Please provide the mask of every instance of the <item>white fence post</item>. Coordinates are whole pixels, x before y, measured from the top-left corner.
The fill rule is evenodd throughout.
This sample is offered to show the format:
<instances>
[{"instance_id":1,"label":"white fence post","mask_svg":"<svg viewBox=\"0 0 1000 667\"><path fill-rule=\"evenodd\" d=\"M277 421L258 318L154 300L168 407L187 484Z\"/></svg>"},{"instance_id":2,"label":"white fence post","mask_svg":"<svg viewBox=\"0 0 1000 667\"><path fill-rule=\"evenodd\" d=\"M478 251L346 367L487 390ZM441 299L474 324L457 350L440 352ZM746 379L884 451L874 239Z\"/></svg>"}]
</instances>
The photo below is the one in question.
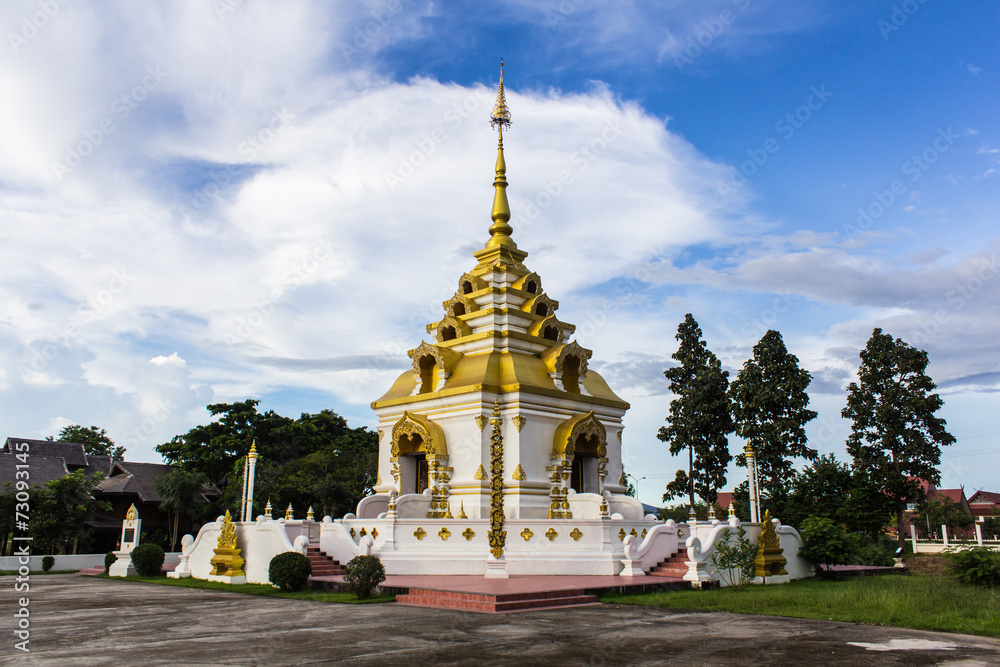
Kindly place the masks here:
<instances>
[{"instance_id":1,"label":"white fence post","mask_svg":"<svg viewBox=\"0 0 1000 667\"><path fill-rule=\"evenodd\" d=\"M945 546L949 546L949 541L948 530L946 525L941 526L942 530L943 542Z\"/></svg>"},{"instance_id":2,"label":"white fence post","mask_svg":"<svg viewBox=\"0 0 1000 667\"><path fill-rule=\"evenodd\" d=\"M912 544L913 550L912 548L914 554L918 553L917 546L917 538L915 526L912 523L910 526L910 531Z\"/></svg>"},{"instance_id":3,"label":"white fence post","mask_svg":"<svg viewBox=\"0 0 1000 667\"><path fill-rule=\"evenodd\" d=\"M983 546L982 526L979 522L975 522L975 530L977 541L978 546Z\"/></svg>"}]
</instances>

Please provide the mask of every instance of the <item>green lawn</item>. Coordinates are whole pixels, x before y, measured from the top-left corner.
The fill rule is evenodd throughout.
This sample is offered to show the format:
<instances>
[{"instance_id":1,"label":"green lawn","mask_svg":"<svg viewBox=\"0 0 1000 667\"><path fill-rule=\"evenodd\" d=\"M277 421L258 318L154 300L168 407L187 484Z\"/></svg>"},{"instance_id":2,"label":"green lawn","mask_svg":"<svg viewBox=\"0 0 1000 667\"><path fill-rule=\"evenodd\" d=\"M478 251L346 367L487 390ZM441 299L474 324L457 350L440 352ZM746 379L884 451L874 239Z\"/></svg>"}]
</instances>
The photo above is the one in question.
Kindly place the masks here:
<instances>
[{"instance_id":1,"label":"green lawn","mask_svg":"<svg viewBox=\"0 0 1000 667\"><path fill-rule=\"evenodd\" d=\"M112 578L103 573L97 576L107 580L127 582L153 583L153 584L223 591L232 593L324 602L330 603L353 604L382 603L395 601L395 597L391 595L376 596L366 600L358 600L353 594L348 592L322 591L310 589L292 593L282 591L270 585L254 584L226 584L221 582L205 581L192 578L180 579L168 578L164 575L156 577L149 577L131 576L123 578Z\"/></svg>"},{"instance_id":2,"label":"green lawn","mask_svg":"<svg viewBox=\"0 0 1000 667\"><path fill-rule=\"evenodd\" d=\"M854 577L839 581L808 579L781 585L749 586L741 592L730 588L700 591L696 590L601 596L601 602L612 603L821 619L993 636L1000 636L1000 590L965 586L946 578L894 575L890 576Z\"/></svg>"},{"instance_id":3,"label":"green lawn","mask_svg":"<svg viewBox=\"0 0 1000 667\"><path fill-rule=\"evenodd\" d=\"M47 572L40 570L31 570L29 576L55 574L77 573L80 570L73 569L75 570L51 570ZM8 576L19 575L19 571L15 570L0 570L0 576Z\"/></svg>"}]
</instances>

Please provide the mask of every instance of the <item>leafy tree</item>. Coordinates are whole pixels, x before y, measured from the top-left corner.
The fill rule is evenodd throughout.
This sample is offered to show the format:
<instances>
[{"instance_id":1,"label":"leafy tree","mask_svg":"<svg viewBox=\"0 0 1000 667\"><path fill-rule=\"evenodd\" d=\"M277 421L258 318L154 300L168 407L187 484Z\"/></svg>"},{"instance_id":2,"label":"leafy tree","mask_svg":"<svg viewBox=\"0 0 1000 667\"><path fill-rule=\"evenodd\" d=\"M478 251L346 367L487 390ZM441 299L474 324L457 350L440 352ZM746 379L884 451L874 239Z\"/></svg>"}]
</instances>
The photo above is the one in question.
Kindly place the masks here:
<instances>
[{"instance_id":1,"label":"leafy tree","mask_svg":"<svg viewBox=\"0 0 1000 667\"><path fill-rule=\"evenodd\" d=\"M817 416L816 412L808 408L809 398L805 391L811 380L811 374L798 366L798 358L787 350L779 332L770 329L753 348L753 357L746 362L729 389L729 394L736 433L753 447L762 498L781 502L786 492L786 486L793 471L792 458L797 457L814 460L818 452L808 447L804 425ZM745 467L747 463L745 454L738 454L737 465Z\"/></svg>"},{"instance_id":2,"label":"leafy tree","mask_svg":"<svg viewBox=\"0 0 1000 667\"><path fill-rule=\"evenodd\" d=\"M327 409L315 414L304 413L296 421L269 411L260 414L257 409L259 401L252 399L238 403L209 405L208 409L216 419L209 424L197 426L185 434L157 447L166 460L191 473L202 473L223 495L211 510L220 513L226 508L235 508L241 505L244 460L254 440L258 454L254 501L255 513L270 499L276 511L291 503L299 515L311 505L320 517L323 511L336 516L352 511L361 498L372 493L376 480L378 446L376 433L363 428L350 428L344 418Z\"/></svg>"},{"instance_id":3,"label":"leafy tree","mask_svg":"<svg viewBox=\"0 0 1000 667\"><path fill-rule=\"evenodd\" d=\"M845 499L853 487L852 473L848 465L837 461L835 455L824 455L813 461L812 465L794 474L789 483L788 499L778 514L772 507L772 515L780 516L782 521L798 527L806 517L828 518L839 523L843 522L842 512Z\"/></svg>"},{"instance_id":4,"label":"leafy tree","mask_svg":"<svg viewBox=\"0 0 1000 667\"><path fill-rule=\"evenodd\" d=\"M625 495L631 497L635 498L637 493L637 489L630 479L623 463L622 468L622 473L619 480L620 485L626 488Z\"/></svg>"},{"instance_id":5,"label":"leafy tree","mask_svg":"<svg viewBox=\"0 0 1000 667\"><path fill-rule=\"evenodd\" d=\"M160 504L160 509L167 512L170 526L169 550L174 551L177 543L179 527L179 518L183 514L188 516L196 522L207 508L204 499L199 496L209 484L208 479L203 472L194 472L179 468L173 468L167 474L157 478L154 484L154 489L163 499Z\"/></svg>"},{"instance_id":6,"label":"leafy tree","mask_svg":"<svg viewBox=\"0 0 1000 667\"><path fill-rule=\"evenodd\" d=\"M941 495L928 499L923 505L923 512L929 525L934 529L944 525L950 528L968 529L972 527L975 521L972 515L949 497Z\"/></svg>"},{"instance_id":7,"label":"leafy tree","mask_svg":"<svg viewBox=\"0 0 1000 667\"><path fill-rule=\"evenodd\" d=\"M935 484L939 483L940 447L955 443L955 439L946 429L946 421L935 414L944 402L933 390L937 387L926 373L928 361L927 353L896 339L876 328L860 356L861 362L858 373L858 381L849 384L847 405L842 412L842 416L853 420L852 432L847 441L847 450L854 460L854 468L882 489L887 506L895 510L899 546L904 547L904 511L906 501L922 496L917 480L921 479Z\"/></svg>"},{"instance_id":8,"label":"leafy tree","mask_svg":"<svg viewBox=\"0 0 1000 667\"><path fill-rule=\"evenodd\" d=\"M61 548L67 553L73 553L81 540L85 539L89 531L86 522L93 519L97 510L110 510L110 503L96 500L92 493L93 487L104 477L99 473L87 478L84 470L78 470L59 479L53 480L38 489L37 496L32 502L30 531L36 550L54 554Z\"/></svg>"},{"instance_id":9,"label":"leafy tree","mask_svg":"<svg viewBox=\"0 0 1000 667\"><path fill-rule=\"evenodd\" d=\"M87 428L80 425L70 425L63 428L58 435L58 441L82 444L86 453L90 455L96 455L111 456L114 461L123 461L126 450L123 446L117 446L107 434L105 429L94 426Z\"/></svg>"},{"instance_id":10,"label":"leafy tree","mask_svg":"<svg viewBox=\"0 0 1000 667\"><path fill-rule=\"evenodd\" d=\"M664 501L688 493L690 506L695 504L695 492L708 503L715 503L719 488L726 484L726 471L731 458L728 447L727 435L734 430L727 396L728 372L722 370L720 361L707 347L700 328L691 314L687 314L675 337L680 342L678 350L672 356L680 365L665 370L664 374L670 382L670 390L676 397L670 404L668 425L660 428L657 437L668 444L671 455L677 455L687 449L689 458L689 471L678 470L675 480L669 483L663 496Z\"/></svg>"},{"instance_id":11,"label":"leafy tree","mask_svg":"<svg viewBox=\"0 0 1000 667\"><path fill-rule=\"evenodd\" d=\"M813 517L805 520L799 530L805 545L798 551L800 556L813 562L816 568L817 574L822 574L821 565L826 564L828 573L831 565L845 564L850 561L854 553L855 543L842 527L830 519L826 518Z\"/></svg>"}]
</instances>

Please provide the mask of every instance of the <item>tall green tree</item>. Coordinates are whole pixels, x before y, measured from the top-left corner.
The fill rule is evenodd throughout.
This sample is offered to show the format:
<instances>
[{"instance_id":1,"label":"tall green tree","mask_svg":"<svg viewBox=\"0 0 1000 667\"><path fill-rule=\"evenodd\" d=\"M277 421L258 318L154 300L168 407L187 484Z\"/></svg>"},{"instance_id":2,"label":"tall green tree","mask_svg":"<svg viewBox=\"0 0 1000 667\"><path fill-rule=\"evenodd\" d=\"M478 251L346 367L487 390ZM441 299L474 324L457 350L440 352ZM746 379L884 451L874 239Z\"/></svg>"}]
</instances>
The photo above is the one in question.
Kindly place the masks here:
<instances>
[{"instance_id":1,"label":"tall green tree","mask_svg":"<svg viewBox=\"0 0 1000 667\"><path fill-rule=\"evenodd\" d=\"M804 425L817 416L816 412L808 408L809 398L805 391L811 380L811 374L798 366L798 358L787 351L780 333L770 329L754 347L752 358L747 361L729 388L729 394L736 433L753 447L761 493L763 500L782 503L794 469L792 459L797 456L812 461L817 457L817 451L808 447ZM747 463L745 454L738 454L736 464L745 467Z\"/></svg>"},{"instance_id":2,"label":"tall green tree","mask_svg":"<svg viewBox=\"0 0 1000 667\"><path fill-rule=\"evenodd\" d=\"M82 444L86 453L90 455L96 455L111 456L114 461L123 461L126 450L123 446L117 446L107 434L105 429L94 426L87 428L80 425L70 425L63 428L58 435L58 441Z\"/></svg>"},{"instance_id":3,"label":"tall green tree","mask_svg":"<svg viewBox=\"0 0 1000 667\"><path fill-rule=\"evenodd\" d=\"M726 484L726 470L731 459L726 436L734 430L727 394L729 372L722 370L720 361L707 347L700 328L690 313L679 326L675 337L679 342L679 348L672 356L679 364L664 371L675 399L671 401L667 425L659 429L657 437L668 444L671 455L678 455L687 449L689 461L688 471L678 470L674 481L667 484L663 501L688 493L690 506L695 506L695 493L708 503L715 503L719 488Z\"/></svg>"},{"instance_id":4,"label":"tall green tree","mask_svg":"<svg viewBox=\"0 0 1000 667\"><path fill-rule=\"evenodd\" d=\"M940 447L954 444L955 438L946 430L946 421L935 414L943 405L943 401L934 391L936 385L926 373L928 357L925 351L911 347L901 339L894 339L876 327L864 350L860 352L861 363L858 372L858 381L849 384L847 405L842 411L842 416L853 421L851 434L847 441L847 450L854 460L854 468L881 488L886 502L895 512L899 547L904 547L904 509L907 501L921 499L923 495L917 480L939 484Z\"/></svg>"}]
</instances>

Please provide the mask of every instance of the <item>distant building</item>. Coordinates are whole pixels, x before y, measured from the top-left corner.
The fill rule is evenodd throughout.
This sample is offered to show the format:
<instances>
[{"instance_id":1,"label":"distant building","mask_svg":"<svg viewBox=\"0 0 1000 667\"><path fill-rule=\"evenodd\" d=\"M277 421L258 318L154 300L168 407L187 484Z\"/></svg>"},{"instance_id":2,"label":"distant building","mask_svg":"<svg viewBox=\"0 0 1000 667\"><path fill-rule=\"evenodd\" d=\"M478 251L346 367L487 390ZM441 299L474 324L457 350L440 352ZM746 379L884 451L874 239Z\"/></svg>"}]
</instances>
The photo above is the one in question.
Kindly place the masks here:
<instances>
[{"instance_id":1,"label":"distant building","mask_svg":"<svg viewBox=\"0 0 1000 667\"><path fill-rule=\"evenodd\" d=\"M977 522L983 522L988 518L996 516L1000 513L1000 493L990 492L979 490L967 501L974 517Z\"/></svg>"},{"instance_id":2,"label":"distant building","mask_svg":"<svg viewBox=\"0 0 1000 667\"><path fill-rule=\"evenodd\" d=\"M170 516L158 506L164 500L155 490L156 480L169 472L172 467L166 464L127 462L113 462L110 456L86 454L83 444L20 438L7 438L0 452L0 490L8 482L15 482L19 461L17 443L28 443L29 484L41 486L79 470L91 477L100 472L105 478L95 485L93 494L96 499L111 502L110 511L98 511L93 520L86 523L94 530L93 552L99 553L117 549L123 520L130 505L135 504L142 522L142 534L148 538L154 535L168 536L170 532ZM200 525L192 522L189 516L180 516L178 535L197 532ZM213 487L205 489L202 499L207 503L209 497L218 496L218 490Z\"/></svg>"}]
</instances>

